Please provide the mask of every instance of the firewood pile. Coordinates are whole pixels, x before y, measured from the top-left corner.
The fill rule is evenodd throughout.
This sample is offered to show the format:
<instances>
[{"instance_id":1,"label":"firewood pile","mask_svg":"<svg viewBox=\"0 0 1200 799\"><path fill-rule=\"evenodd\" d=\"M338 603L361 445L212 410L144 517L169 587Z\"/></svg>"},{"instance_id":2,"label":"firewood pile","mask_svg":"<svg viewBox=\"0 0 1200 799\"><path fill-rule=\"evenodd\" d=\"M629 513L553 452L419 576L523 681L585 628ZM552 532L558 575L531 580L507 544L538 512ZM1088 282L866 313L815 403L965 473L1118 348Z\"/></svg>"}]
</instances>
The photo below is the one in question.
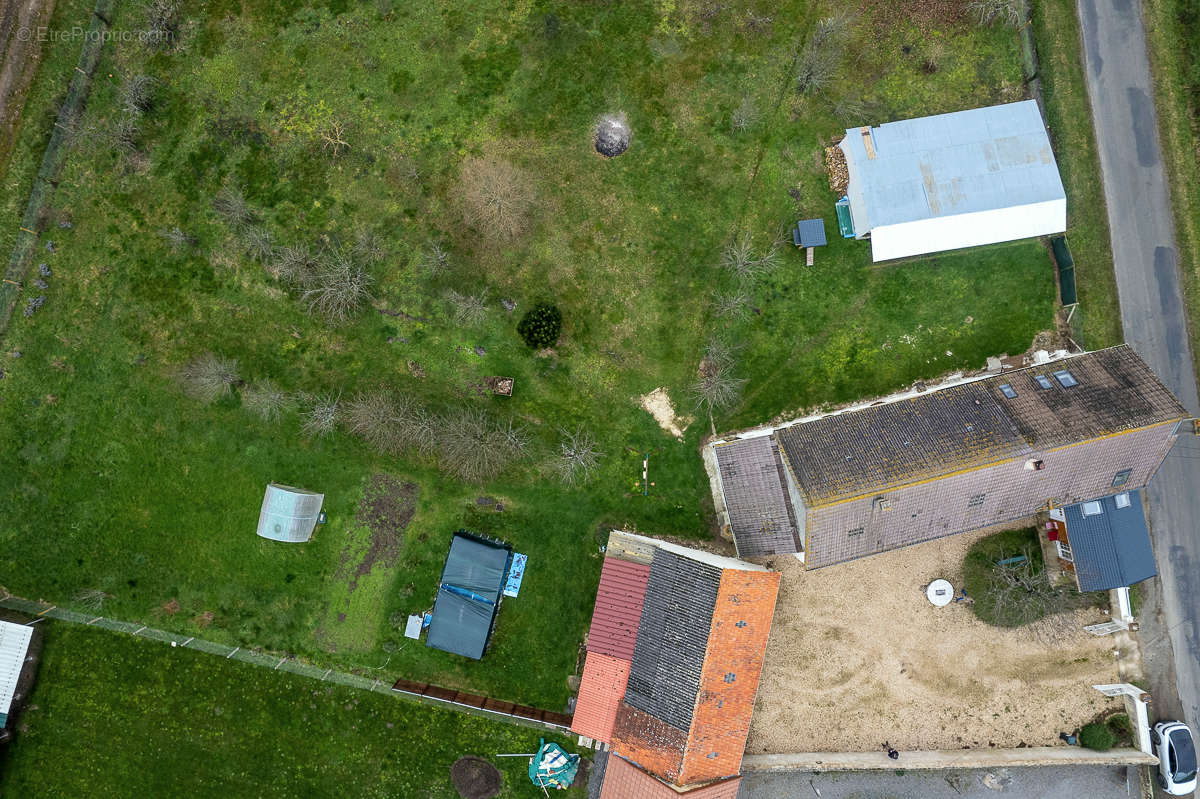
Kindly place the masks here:
<instances>
[{"instance_id":1,"label":"firewood pile","mask_svg":"<svg viewBox=\"0 0 1200 799\"><path fill-rule=\"evenodd\" d=\"M836 143L825 148L825 165L831 190L840 195L846 192L848 185L848 171L844 153Z\"/></svg>"}]
</instances>

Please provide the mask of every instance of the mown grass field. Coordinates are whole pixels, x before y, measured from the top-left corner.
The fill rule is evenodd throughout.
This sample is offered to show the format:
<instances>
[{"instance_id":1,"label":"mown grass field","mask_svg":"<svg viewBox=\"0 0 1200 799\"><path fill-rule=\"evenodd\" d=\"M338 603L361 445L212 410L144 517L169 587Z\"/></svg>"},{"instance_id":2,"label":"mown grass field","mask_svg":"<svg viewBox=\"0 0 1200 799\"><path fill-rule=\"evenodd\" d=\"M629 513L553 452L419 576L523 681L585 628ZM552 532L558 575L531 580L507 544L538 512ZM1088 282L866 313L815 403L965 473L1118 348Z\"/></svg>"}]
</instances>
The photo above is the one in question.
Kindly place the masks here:
<instances>
[{"instance_id":1,"label":"mown grass field","mask_svg":"<svg viewBox=\"0 0 1200 799\"><path fill-rule=\"evenodd\" d=\"M81 796L128 797L173 796L206 797L338 797L343 796L436 798L459 797L450 780L450 765L463 756L484 757L502 769L504 797L531 797L543 795L526 777L526 758L494 758L495 754L536 751L540 735L569 747L569 736L555 737L533 729L488 720L304 678L100 630L49 622L39 679L21 723L24 728L0 754L0 795L24 798ZM580 786L562 794L569 797L587 793Z\"/></svg>"},{"instance_id":2,"label":"mown grass field","mask_svg":"<svg viewBox=\"0 0 1200 799\"><path fill-rule=\"evenodd\" d=\"M1069 202L1068 241L1075 261L1079 308L1075 313L1083 318L1081 324L1073 318L1073 327L1082 330L1081 346L1092 351L1124 342L1105 199L1083 69L1080 28L1074 0L1039 0L1031 4L1033 29L1047 122Z\"/></svg>"},{"instance_id":3,"label":"mown grass field","mask_svg":"<svg viewBox=\"0 0 1200 799\"><path fill-rule=\"evenodd\" d=\"M874 269L866 243L838 239L821 147L846 127L1022 98L1019 46L1014 30L864 12L850 24L835 75L822 91L801 96L795 89L795 55L827 8L797 1L761 9L742 1L727 4L401 3L187 3L175 49L118 42L105 54L47 232L45 306L29 318L16 314L0 355L0 584L16 594L78 606L85 591L104 592L102 612L224 641L288 651L331 665L385 667L383 672L561 710L593 602L603 530L614 525L688 539L711 536L710 500L697 446L710 421L699 417L680 441L662 431L635 398L665 386L684 416L701 417L688 395L706 344L715 334L732 346L745 392L712 420L717 429L754 424L779 414L872 395L1028 347L1037 332L1053 326L1054 275L1043 244L1024 241ZM296 412L267 424L242 407L243 390L208 406L184 395L175 374L189 359L208 350L236 360L243 380L270 378L289 392L353 396L381 385L437 413L475 407L525 428L530 440L525 458L481 486L452 479L431 457L381 455L344 431L309 437ZM492 650L478 664L404 640L394 620L430 607L451 534L460 526L505 539L530 558L522 594L503 603ZM213 199L227 186L244 192L255 221L280 246L334 247L370 232L387 253L374 269L374 304L340 326L323 322L247 254L243 236L213 212ZM462 221L462 166L470 157L513 165L534 199L524 234L507 241ZM831 238L810 270L790 247L776 270L741 287L720 265L722 249L742 234L761 252L786 224L820 214ZM324 492L329 521L307 545L280 545L253 535L263 489L272 480ZM416 484L415 514L402 531L393 524L375 555L358 510L365 485L378 473ZM551 470L563 429L590 430L603 456L591 480L569 488ZM126 155L111 147L122 86L139 73L154 78L153 100ZM514 332L520 314L541 298L564 312L564 335L551 354L534 355ZM628 153L607 161L592 151L591 130L601 114L624 112L634 133ZM487 294L479 323L457 322L445 291ZM481 396L474 386L496 374L516 378L513 397ZM449 270L432 276L420 264L431 240L449 251ZM747 295L742 316L716 316L714 298L741 290ZM141 7L123 5L114 28L144 25ZM730 118L748 97L756 120L738 131ZM162 233L177 227L194 241L174 249ZM650 457L650 494L637 485L644 452ZM57 76L44 75L33 96L52 96ZM335 155L324 138L335 126L346 145Z\"/></svg>"},{"instance_id":4,"label":"mown grass field","mask_svg":"<svg viewBox=\"0 0 1200 799\"><path fill-rule=\"evenodd\" d=\"M1200 131L1200 4L1193 0L1150 0L1143 8L1147 31L1147 43L1155 79L1155 98L1169 187L1174 207L1179 266L1185 295L1193 357L1200 352Z\"/></svg>"}]
</instances>

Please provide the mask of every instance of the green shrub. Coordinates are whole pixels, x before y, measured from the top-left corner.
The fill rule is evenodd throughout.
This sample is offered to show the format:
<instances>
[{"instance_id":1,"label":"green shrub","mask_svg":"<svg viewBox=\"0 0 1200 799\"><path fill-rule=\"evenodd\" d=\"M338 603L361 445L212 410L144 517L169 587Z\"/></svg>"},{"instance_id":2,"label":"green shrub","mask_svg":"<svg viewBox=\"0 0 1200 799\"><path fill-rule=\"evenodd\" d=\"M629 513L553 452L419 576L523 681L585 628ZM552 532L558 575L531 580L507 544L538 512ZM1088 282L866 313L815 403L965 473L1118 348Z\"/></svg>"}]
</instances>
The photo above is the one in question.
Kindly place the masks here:
<instances>
[{"instance_id":1,"label":"green shrub","mask_svg":"<svg viewBox=\"0 0 1200 799\"><path fill-rule=\"evenodd\" d=\"M557 307L548 303L539 303L529 310L522 318L518 324L517 331L527 345L534 349L539 349L551 346L556 342L561 332L562 322L562 315Z\"/></svg>"},{"instance_id":2,"label":"green shrub","mask_svg":"<svg viewBox=\"0 0 1200 799\"><path fill-rule=\"evenodd\" d=\"M1116 737L1110 728L1103 723L1093 722L1083 726L1079 732L1078 739L1081 746L1096 751L1105 751L1111 749L1116 741Z\"/></svg>"},{"instance_id":3,"label":"green shrub","mask_svg":"<svg viewBox=\"0 0 1200 799\"><path fill-rule=\"evenodd\" d=\"M1108 718L1106 724L1117 740L1131 740L1133 733L1133 727L1128 715L1123 713L1118 713Z\"/></svg>"}]
</instances>

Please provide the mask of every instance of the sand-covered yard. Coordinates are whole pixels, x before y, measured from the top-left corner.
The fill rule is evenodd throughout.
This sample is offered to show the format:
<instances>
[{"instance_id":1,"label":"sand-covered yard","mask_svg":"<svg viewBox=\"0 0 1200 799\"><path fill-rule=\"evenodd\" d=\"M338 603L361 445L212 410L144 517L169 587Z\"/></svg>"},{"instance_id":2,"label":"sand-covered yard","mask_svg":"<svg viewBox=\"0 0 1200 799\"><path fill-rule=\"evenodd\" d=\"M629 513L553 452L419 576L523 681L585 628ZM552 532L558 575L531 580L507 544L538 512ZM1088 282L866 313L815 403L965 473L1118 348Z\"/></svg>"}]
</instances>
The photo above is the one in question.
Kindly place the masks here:
<instances>
[{"instance_id":1,"label":"sand-covered yard","mask_svg":"<svg viewBox=\"0 0 1200 799\"><path fill-rule=\"evenodd\" d=\"M986 532L955 536L808 573L794 558L778 556L771 560L783 576L747 748L747 754L871 750L887 741L902 750L1058 744L1058 731L1071 730L1114 704L1090 686L1118 681L1111 638L1091 636L1081 626L1102 619L1098 611L1083 611L1038 630L993 628L977 620L966 602L935 609L925 598L924 587L940 576L961 587L960 564L970 545Z\"/></svg>"}]
</instances>

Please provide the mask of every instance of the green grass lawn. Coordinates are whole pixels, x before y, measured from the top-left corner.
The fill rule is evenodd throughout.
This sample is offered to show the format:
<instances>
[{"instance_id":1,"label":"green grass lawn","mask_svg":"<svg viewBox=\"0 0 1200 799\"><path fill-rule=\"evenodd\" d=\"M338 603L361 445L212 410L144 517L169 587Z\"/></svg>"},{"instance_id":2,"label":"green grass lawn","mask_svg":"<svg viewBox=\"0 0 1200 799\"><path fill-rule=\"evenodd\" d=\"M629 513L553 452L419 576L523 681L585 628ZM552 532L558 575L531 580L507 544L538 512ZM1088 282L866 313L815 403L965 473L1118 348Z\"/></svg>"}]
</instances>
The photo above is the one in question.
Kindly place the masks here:
<instances>
[{"instance_id":1,"label":"green grass lawn","mask_svg":"<svg viewBox=\"0 0 1200 799\"><path fill-rule=\"evenodd\" d=\"M44 238L54 240L45 306L29 319L16 314L0 358L0 585L17 594L72 606L83 591L103 591L103 613L241 645L262 645L342 667L387 665L383 672L561 710L594 598L604 528L618 526L687 539L712 535L711 502L697 447L709 419L694 420L681 441L663 432L635 398L666 386L682 415L700 417L688 393L708 339L717 334L733 347L745 393L713 419L717 429L760 423L778 414L879 394L959 368L982 368L986 355L1021 352L1053 321L1055 283L1044 245L1025 241L873 268L867 243L837 239L833 201L821 164L822 147L845 127L1021 99L1020 45L1012 29L855 20L836 77L822 92L802 96L794 89L794 56L825 9L796 1L772 7L773 23L749 27L750 4L385 3L325 5L187 2L180 48L160 52L121 42L105 54ZM236 359L244 380L269 378L290 392L353 396L382 385L436 412L472 406L526 428L528 456L482 486L447 477L430 457L379 455L348 433L306 436L296 412L266 424L241 407L243 392L206 406L183 395L174 374L205 350ZM430 608L451 534L461 527L502 538L530 557L522 595L503 603L492 650L478 664L406 642L390 619ZM246 255L243 239L213 212L212 200L228 185L243 190L259 226L280 246L331 247L371 232L388 252L374 271L376 303L396 316L367 309L342 326L327 325ZM463 223L460 169L467 158L510 162L534 200L524 234L510 241ZM784 225L813 214L823 216L832 239L809 270L790 246L774 272L743 286L719 266L724 245L741 233L761 252ZM270 480L324 492L329 521L308 545L276 545L253 535L262 492ZM418 485L415 514L389 557L375 557L357 510L366 484L379 473ZM135 155L118 155L110 144L123 81L142 72L155 78L154 100L134 137ZM568 488L550 470L563 431L583 426L604 454L590 481ZM549 298L564 311L564 334L553 354L536 358L514 332L521 311ZM591 127L605 112L624 112L634 133L628 153L607 161L591 149ZM486 292L486 315L476 324L457 323L443 295ZM437 240L450 252L450 269L433 277L419 264L427 243ZM517 379L512 398L480 396L474 385L496 374ZM741 290L744 315L717 316L713 299ZM122 5L114 28L143 25L141 6ZM739 132L730 119L748 97L757 121ZM337 123L348 148L334 156L322 138ZM162 233L177 226L195 240L174 250ZM650 455L650 492L638 485L643 452Z\"/></svg>"},{"instance_id":2,"label":"green grass lawn","mask_svg":"<svg viewBox=\"0 0 1200 799\"><path fill-rule=\"evenodd\" d=\"M485 757L502 769L505 797L542 796L525 774L526 758L494 758L495 754L536 751L540 735L569 747L571 736L560 736L308 679L100 630L45 622L46 642L38 680L14 742L0 751L0 795L26 799L73 796L136 797L178 796L201 797L340 797L348 794L366 797L458 797L449 778L450 765L461 756ZM563 796L586 795L580 787Z\"/></svg>"},{"instance_id":3,"label":"green grass lawn","mask_svg":"<svg viewBox=\"0 0 1200 799\"><path fill-rule=\"evenodd\" d=\"M1193 0L1151 0L1145 4L1143 12L1147 29L1147 43L1155 80L1155 99L1166 170L1174 211L1180 270L1187 307L1193 357L1200 357L1200 157L1200 136L1197 131L1200 124L1200 4Z\"/></svg>"},{"instance_id":4,"label":"green grass lawn","mask_svg":"<svg viewBox=\"0 0 1200 799\"><path fill-rule=\"evenodd\" d=\"M1082 346L1091 351L1124 342L1112 255L1105 199L1083 69L1081 34L1074 0L1038 0L1032 4L1032 17L1046 117L1068 200L1068 240L1076 266L1076 277L1082 324L1073 319L1075 329L1082 329Z\"/></svg>"}]
</instances>

